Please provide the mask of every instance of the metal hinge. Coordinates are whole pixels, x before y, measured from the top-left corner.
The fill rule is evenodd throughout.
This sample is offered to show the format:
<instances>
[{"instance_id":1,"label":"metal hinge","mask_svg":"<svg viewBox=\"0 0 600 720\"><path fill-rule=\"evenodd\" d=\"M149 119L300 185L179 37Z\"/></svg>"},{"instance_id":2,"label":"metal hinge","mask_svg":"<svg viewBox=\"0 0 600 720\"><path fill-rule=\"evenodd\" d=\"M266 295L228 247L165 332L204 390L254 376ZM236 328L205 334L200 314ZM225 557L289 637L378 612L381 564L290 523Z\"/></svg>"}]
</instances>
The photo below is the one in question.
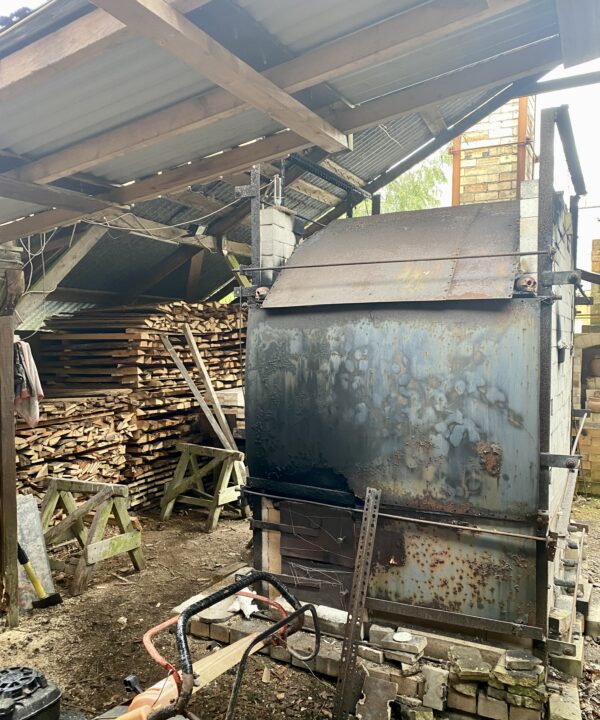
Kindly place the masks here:
<instances>
[{"instance_id":1,"label":"metal hinge","mask_svg":"<svg viewBox=\"0 0 600 720\"><path fill-rule=\"evenodd\" d=\"M572 470L578 467L581 456L579 455L567 455L547 453L540 453L540 465L543 467L553 467L564 468Z\"/></svg>"},{"instance_id":2,"label":"metal hinge","mask_svg":"<svg viewBox=\"0 0 600 720\"><path fill-rule=\"evenodd\" d=\"M560 271L556 272L550 271L541 272L542 285L547 286L571 284L578 286L582 282L581 272L577 270L571 270L567 271Z\"/></svg>"}]
</instances>

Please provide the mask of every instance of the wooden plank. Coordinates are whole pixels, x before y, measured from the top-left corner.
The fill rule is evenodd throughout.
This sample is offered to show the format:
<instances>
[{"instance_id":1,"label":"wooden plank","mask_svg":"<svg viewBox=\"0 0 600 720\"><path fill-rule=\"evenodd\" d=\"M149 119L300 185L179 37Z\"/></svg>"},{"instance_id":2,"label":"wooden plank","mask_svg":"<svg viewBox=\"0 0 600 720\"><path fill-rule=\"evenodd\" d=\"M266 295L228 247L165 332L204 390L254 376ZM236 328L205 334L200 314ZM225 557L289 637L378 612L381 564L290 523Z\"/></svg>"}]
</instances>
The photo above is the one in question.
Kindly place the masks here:
<instances>
[{"instance_id":1,"label":"wooden plank","mask_svg":"<svg viewBox=\"0 0 600 720\"><path fill-rule=\"evenodd\" d=\"M214 388L209 374L190 327L188 323L184 323L184 335L192 353L192 357L202 380L216 419L224 434L227 438L232 449L237 449L237 445L234 438L228 423L225 417L219 400Z\"/></svg>"},{"instance_id":2,"label":"wooden plank","mask_svg":"<svg viewBox=\"0 0 600 720\"><path fill-rule=\"evenodd\" d=\"M111 489L111 494L116 497L127 497L129 490L126 485L118 484L112 484L88 481L80 481L71 479L57 478L51 482L58 490L72 492L72 493L95 494L103 491L107 488Z\"/></svg>"},{"instance_id":3,"label":"wooden plank","mask_svg":"<svg viewBox=\"0 0 600 720\"><path fill-rule=\"evenodd\" d=\"M127 40L130 36L125 26L109 14L100 9L83 16L0 60L0 100L5 100L63 72ZM211 0L168 0L178 11L186 13L207 3Z\"/></svg>"},{"instance_id":4,"label":"wooden plank","mask_svg":"<svg viewBox=\"0 0 600 720\"><path fill-rule=\"evenodd\" d=\"M50 185L43 185L10 177L6 175L0 174L0 197L51 207L57 207L75 210L87 213L91 213L110 208L111 204L100 199L89 196L82 193L72 191Z\"/></svg>"},{"instance_id":5,"label":"wooden plank","mask_svg":"<svg viewBox=\"0 0 600 720\"><path fill-rule=\"evenodd\" d=\"M344 135L322 118L244 62L162 0L93 0L95 4L114 16L136 33L150 40L172 55L236 97L263 112L313 143L331 152L348 149L348 142Z\"/></svg>"},{"instance_id":6,"label":"wooden plank","mask_svg":"<svg viewBox=\"0 0 600 720\"><path fill-rule=\"evenodd\" d=\"M436 105L430 105L430 106L423 108L420 112L421 117L427 126L433 137L435 137L448 129L444 118Z\"/></svg>"},{"instance_id":7,"label":"wooden plank","mask_svg":"<svg viewBox=\"0 0 600 720\"><path fill-rule=\"evenodd\" d=\"M202 250L193 255L189 260L189 266L186 281L185 299L189 302L197 302L202 296L200 291L201 287L201 281L203 265L206 251Z\"/></svg>"},{"instance_id":8,"label":"wooden plank","mask_svg":"<svg viewBox=\"0 0 600 720\"><path fill-rule=\"evenodd\" d=\"M112 488L108 485L96 494L80 505L63 520L59 523L46 531L44 537L47 545L50 545L63 535L79 520L83 519L87 514L112 497Z\"/></svg>"},{"instance_id":9,"label":"wooden plank","mask_svg":"<svg viewBox=\"0 0 600 720\"><path fill-rule=\"evenodd\" d=\"M88 533L86 546L91 545L101 539L104 533L108 519L112 511L113 501L111 498L98 507ZM85 548L78 562L73 576L72 587L72 592L74 596L80 594L85 590L91 579L96 565L88 565L86 559Z\"/></svg>"},{"instance_id":10,"label":"wooden plank","mask_svg":"<svg viewBox=\"0 0 600 720\"><path fill-rule=\"evenodd\" d=\"M12 315L0 315L0 587L0 607L5 610L7 623L12 627L18 625L19 616L18 605L17 544L16 467L14 420L13 338L14 334L14 320Z\"/></svg>"},{"instance_id":11,"label":"wooden plank","mask_svg":"<svg viewBox=\"0 0 600 720\"><path fill-rule=\"evenodd\" d=\"M176 444L176 448L181 451L187 450L190 454L200 456L224 458L227 457L233 457L234 460L244 460L244 454L237 449L221 448L214 448L209 446L197 445L192 443L178 442Z\"/></svg>"},{"instance_id":12,"label":"wooden plank","mask_svg":"<svg viewBox=\"0 0 600 720\"><path fill-rule=\"evenodd\" d=\"M376 25L365 28L303 54L297 58L265 71L264 76L291 94L325 80L332 80L348 72L366 67L372 63L392 59L425 43L434 41L522 5L524 0L494 0L487 4L479 0L462 0L458 3L445 0L434 0L409 11L387 18ZM220 87L198 97L175 104L165 109L50 154L8 174L20 179L43 182L48 182L134 151L182 133L188 132L236 115L248 108L245 104Z\"/></svg>"},{"instance_id":13,"label":"wooden plank","mask_svg":"<svg viewBox=\"0 0 600 720\"><path fill-rule=\"evenodd\" d=\"M141 546L141 535L139 531L131 531L88 544L83 551L84 559L89 566L111 557L135 550Z\"/></svg>"},{"instance_id":14,"label":"wooden plank","mask_svg":"<svg viewBox=\"0 0 600 720\"><path fill-rule=\"evenodd\" d=\"M161 339L167 351L177 366L189 388L197 401L211 428L221 443L223 444L224 448L231 449L228 440L222 431L193 380L182 361L173 347L169 339L166 335L161 335Z\"/></svg>"},{"instance_id":15,"label":"wooden plank","mask_svg":"<svg viewBox=\"0 0 600 720\"><path fill-rule=\"evenodd\" d=\"M16 311L21 323L33 314L42 304L50 293L52 293L69 273L96 245L100 239L104 237L108 229L100 226L92 226L87 228L59 258L49 267L41 278L31 285L28 291L22 296L17 305Z\"/></svg>"},{"instance_id":16,"label":"wooden plank","mask_svg":"<svg viewBox=\"0 0 600 720\"><path fill-rule=\"evenodd\" d=\"M141 532L135 529L128 512L126 499L122 498L114 498L113 513L117 524L122 533L127 533L136 532L140 539L139 546L133 548L128 551L129 557L136 571L141 571L145 569L146 565L141 546Z\"/></svg>"},{"instance_id":17,"label":"wooden plank","mask_svg":"<svg viewBox=\"0 0 600 720\"><path fill-rule=\"evenodd\" d=\"M597 0L555 0L558 18L563 62L565 68L595 59L600 56L600 5Z\"/></svg>"}]
</instances>

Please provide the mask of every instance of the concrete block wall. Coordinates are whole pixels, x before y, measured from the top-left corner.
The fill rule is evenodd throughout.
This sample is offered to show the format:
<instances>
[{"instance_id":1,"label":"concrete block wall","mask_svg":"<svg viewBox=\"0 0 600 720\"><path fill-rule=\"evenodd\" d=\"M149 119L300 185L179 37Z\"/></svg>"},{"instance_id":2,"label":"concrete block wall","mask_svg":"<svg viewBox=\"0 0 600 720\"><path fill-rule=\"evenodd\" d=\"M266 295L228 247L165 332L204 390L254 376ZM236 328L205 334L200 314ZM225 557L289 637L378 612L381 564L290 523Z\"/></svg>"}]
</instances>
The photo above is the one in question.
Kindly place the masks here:
<instances>
[{"instance_id":1,"label":"concrete block wall","mask_svg":"<svg viewBox=\"0 0 600 720\"><path fill-rule=\"evenodd\" d=\"M574 318L574 300L575 288L572 284L554 286L554 293L560 297L553 302L552 331L551 385L552 389L550 428L550 452L558 454L570 454L572 420L571 416L572 404L573 346ZM570 270L573 266L572 255L572 232L571 217L560 196L556 195L557 210L554 231L554 245L556 249L553 267L554 271ZM569 471L561 468L552 468L551 473L550 499L557 504L562 497Z\"/></svg>"},{"instance_id":2,"label":"concrete block wall","mask_svg":"<svg viewBox=\"0 0 600 720\"><path fill-rule=\"evenodd\" d=\"M518 197L518 180L517 176L519 115L520 111L519 99L514 99L495 112L462 136L460 150L460 204L513 200ZM528 98L526 106L527 118L526 137L533 138L535 119L535 98ZM524 179L533 179L534 155L532 145L527 145L525 151Z\"/></svg>"},{"instance_id":3,"label":"concrete block wall","mask_svg":"<svg viewBox=\"0 0 600 720\"><path fill-rule=\"evenodd\" d=\"M293 232L293 214L284 208L274 207L261 208L260 215L261 245L261 267L279 267L285 264L295 249L296 243L296 238ZM271 285L277 275L277 271L263 271L261 279L263 285Z\"/></svg>"}]
</instances>

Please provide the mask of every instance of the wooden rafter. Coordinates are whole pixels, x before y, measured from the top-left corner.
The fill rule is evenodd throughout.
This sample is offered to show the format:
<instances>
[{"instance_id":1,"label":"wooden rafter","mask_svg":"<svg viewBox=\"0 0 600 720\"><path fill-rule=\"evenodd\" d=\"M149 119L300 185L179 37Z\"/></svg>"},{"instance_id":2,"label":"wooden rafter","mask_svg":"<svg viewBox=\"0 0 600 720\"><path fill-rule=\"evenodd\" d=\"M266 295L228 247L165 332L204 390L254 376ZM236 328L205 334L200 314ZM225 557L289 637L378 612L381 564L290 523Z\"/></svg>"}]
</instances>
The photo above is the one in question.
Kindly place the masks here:
<instances>
[{"instance_id":1,"label":"wooden rafter","mask_svg":"<svg viewBox=\"0 0 600 720\"><path fill-rule=\"evenodd\" d=\"M99 199L77 192L49 185L43 185L19 180L0 174L0 197L51 207L59 207L84 212L91 213L111 207L111 204Z\"/></svg>"},{"instance_id":2,"label":"wooden rafter","mask_svg":"<svg viewBox=\"0 0 600 720\"><path fill-rule=\"evenodd\" d=\"M48 36L34 42L0 60L0 100L5 100L13 94L25 91L35 83L39 84L59 72L63 72L100 53L124 41L128 34L127 28L114 17L101 10L96 10L77 19ZM187 13L210 2L210 0L166 0L181 13Z\"/></svg>"},{"instance_id":3,"label":"wooden rafter","mask_svg":"<svg viewBox=\"0 0 600 720\"><path fill-rule=\"evenodd\" d=\"M326 121L233 54L163 0L93 0L95 4L116 17L135 33L147 38L172 55L236 97L263 112L308 140L312 143L334 152L348 148L348 142L344 135L338 131Z\"/></svg>"},{"instance_id":4,"label":"wooden rafter","mask_svg":"<svg viewBox=\"0 0 600 720\"><path fill-rule=\"evenodd\" d=\"M425 83L399 91L354 109L332 113L346 132L350 132L382 122L448 97L509 83L515 76L524 77L549 69L560 61L559 39L553 38L494 59ZM121 205L154 198L167 192L177 191L195 183L206 183L226 175L248 169L254 163L270 161L307 147L309 143L294 132L281 132L267 138L169 170L102 195L102 199ZM75 222L84 215L57 209L0 228L0 243Z\"/></svg>"},{"instance_id":5,"label":"wooden rafter","mask_svg":"<svg viewBox=\"0 0 600 720\"><path fill-rule=\"evenodd\" d=\"M52 293L69 273L96 245L106 233L108 228L100 226L89 226L80 236L76 238L71 246L63 253L58 258L35 283L31 285L28 292L21 297L16 308L16 313L21 323L27 320L43 303L48 295Z\"/></svg>"},{"instance_id":6,"label":"wooden rafter","mask_svg":"<svg viewBox=\"0 0 600 720\"><path fill-rule=\"evenodd\" d=\"M517 7L525 0L496 0L488 5L480 0L465 0L459 3L449 3L445 0L433 0L428 3L305 53L294 59L267 70L263 76L290 94L315 85L324 80L332 80L349 72L359 70L374 62L382 62L410 51L422 42L431 42ZM14 171L11 176L30 181L47 182L90 168L99 163L104 162L186 132L198 129L240 113L248 106L220 87L201 96L172 105L168 108L58 151Z\"/></svg>"}]
</instances>

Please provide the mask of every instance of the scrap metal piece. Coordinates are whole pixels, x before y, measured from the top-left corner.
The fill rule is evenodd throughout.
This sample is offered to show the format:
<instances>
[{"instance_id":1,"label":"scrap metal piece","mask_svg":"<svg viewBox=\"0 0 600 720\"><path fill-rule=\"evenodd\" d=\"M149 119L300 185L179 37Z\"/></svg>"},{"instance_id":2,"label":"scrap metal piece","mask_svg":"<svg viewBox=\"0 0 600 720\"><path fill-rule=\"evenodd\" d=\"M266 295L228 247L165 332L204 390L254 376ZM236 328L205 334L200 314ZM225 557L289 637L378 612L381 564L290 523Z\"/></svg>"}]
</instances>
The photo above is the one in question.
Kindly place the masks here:
<instances>
[{"instance_id":1,"label":"scrap metal piece","mask_svg":"<svg viewBox=\"0 0 600 720\"><path fill-rule=\"evenodd\" d=\"M364 681L362 691L362 696L357 703L355 715L361 720L381 720L390 719L391 715L391 702L394 701L398 691L398 686L396 683L367 675Z\"/></svg>"},{"instance_id":2,"label":"scrap metal piece","mask_svg":"<svg viewBox=\"0 0 600 720\"><path fill-rule=\"evenodd\" d=\"M381 494L380 490L369 487L366 493L365 503L355 562L353 582L340 663L340 671L336 691L333 716L334 720L345 720L355 709L361 687L357 666L357 653L367 593L376 532Z\"/></svg>"}]
</instances>

